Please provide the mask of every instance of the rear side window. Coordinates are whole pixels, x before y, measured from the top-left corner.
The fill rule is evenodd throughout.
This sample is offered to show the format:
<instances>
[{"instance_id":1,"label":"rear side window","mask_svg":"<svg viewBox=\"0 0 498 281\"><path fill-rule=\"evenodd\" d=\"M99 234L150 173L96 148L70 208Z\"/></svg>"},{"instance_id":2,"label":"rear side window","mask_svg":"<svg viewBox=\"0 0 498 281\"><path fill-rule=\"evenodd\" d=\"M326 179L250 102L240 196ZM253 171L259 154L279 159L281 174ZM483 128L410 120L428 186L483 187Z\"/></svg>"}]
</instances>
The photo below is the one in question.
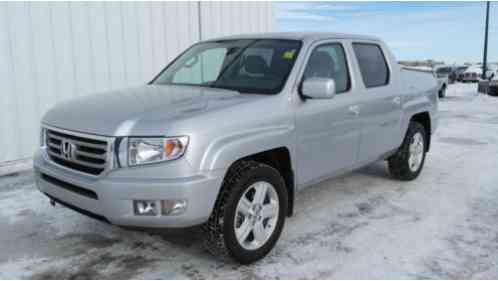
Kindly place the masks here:
<instances>
[{"instance_id":1,"label":"rear side window","mask_svg":"<svg viewBox=\"0 0 498 281\"><path fill-rule=\"evenodd\" d=\"M367 88L381 86L389 84L389 71L387 63L384 55L379 45L374 44L362 43L353 43L353 48L359 64L360 71L362 75L363 81Z\"/></svg>"},{"instance_id":2,"label":"rear side window","mask_svg":"<svg viewBox=\"0 0 498 281\"><path fill-rule=\"evenodd\" d=\"M350 89L350 82L349 71L347 65L346 56L342 45L338 43L333 43L331 44L326 44L316 47L311 54L304 73L303 81L310 78L330 78L335 80L336 92L338 94L346 92Z\"/></svg>"}]
</instances>

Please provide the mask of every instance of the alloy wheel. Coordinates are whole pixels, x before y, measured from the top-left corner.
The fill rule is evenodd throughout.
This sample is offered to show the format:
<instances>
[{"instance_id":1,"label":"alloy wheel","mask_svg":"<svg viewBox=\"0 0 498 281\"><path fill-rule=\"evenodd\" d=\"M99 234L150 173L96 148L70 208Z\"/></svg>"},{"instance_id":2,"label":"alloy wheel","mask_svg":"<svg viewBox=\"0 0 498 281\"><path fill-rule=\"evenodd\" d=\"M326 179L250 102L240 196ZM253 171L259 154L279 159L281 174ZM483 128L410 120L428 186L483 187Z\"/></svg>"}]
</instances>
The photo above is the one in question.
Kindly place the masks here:
<instances>
[{"instance_id":1,"label":"alloy wheel","mask_svg":"<svg viewBox=\"0 0 498 281\"><path fill-rule=\"evenodd\" d=\"M279 202L278 195L274 186L267 182L261 181L253 184L248 187L239 200L236 210L234 224L235 234L238 242L245 250L254 250L260 248L266 243L273 233L277 225L279 214Z\"/></svg>"}]
</instances>

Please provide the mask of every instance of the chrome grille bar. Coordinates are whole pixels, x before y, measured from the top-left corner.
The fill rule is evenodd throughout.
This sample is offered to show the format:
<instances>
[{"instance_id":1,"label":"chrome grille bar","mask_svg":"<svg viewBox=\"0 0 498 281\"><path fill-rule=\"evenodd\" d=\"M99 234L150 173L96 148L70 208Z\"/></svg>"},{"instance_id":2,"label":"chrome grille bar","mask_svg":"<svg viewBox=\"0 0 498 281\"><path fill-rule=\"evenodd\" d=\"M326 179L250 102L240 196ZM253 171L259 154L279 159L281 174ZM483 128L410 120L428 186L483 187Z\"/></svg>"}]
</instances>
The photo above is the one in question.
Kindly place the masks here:
<instances>
[{"instance_id":1,"label":"chrome grille bar","mask_svg":"<svg viewBox=\"0 0 498 281\"><path fill-rule=\"evenodd\" d=\"M100 154L96 154L80 151L79 152L77 149L76 154L79 155L91 158L100 159L105 160L107 156L104 154L98 155Z\"/></svg>"},{"instance_id":2,"label":"chrome grille bar","mask_svg":"<svg viewBox=\"0 0 498 281\"><path fill-rule=\"evenodd\" d=\"M105 168L105 164L95 164L88 162L80 160L75 159L70 161L81 165L82 165L97 169L103 169ZM59 154L55 153L51 151L48 151L49 155L53 156L62 160L67 161L64 157Z\"/></svg>"},{"instance_id":3,"label":"chrome grille bar","mask_svg":"<svg viewBox=\"0 0 498 281\"><path fill-rule=\"evenodd\" d=\"M93 148L105 150L107 148L107 144L99 144L87 143L72 139L71 138L71 142L77 145ZM61 141L64 140L69 139L55 135L49 131L48 135L49 139L56 139Z\"/></svg>"},{"instance_id":4,"label":"chrome grille bar","mask_svg":"<svg viewBox=\"0 0 498 281\"><path fill-rule=\"evenodd\" d=\"M97 176L109 169L112 164L112 149L113 139L110 138L73 132L65 130L50 127L46 129L46 151L49 159L60 166L86 174Z\"/></svg>"}]
</instances>

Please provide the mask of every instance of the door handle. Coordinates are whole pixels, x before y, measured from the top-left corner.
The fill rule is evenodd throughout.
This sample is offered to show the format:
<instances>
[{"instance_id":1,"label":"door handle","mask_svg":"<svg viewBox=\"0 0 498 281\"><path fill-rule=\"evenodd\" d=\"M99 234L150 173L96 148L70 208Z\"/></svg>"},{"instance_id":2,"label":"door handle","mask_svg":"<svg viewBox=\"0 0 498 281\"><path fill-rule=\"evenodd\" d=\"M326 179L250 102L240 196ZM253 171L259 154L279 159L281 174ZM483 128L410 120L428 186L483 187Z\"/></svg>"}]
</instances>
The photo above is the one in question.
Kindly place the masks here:
<instances>
[{"instance_id":1,"label":"door handle","mask_svg":"<svg viewBox=\"0 0 498 281\"><path fill-rule=\"evenodd\" d=\"M349 106L349 112L353 115L358 116L360 112L360 109L358 105L351 105L353 106Z\"/></svg>"},{"instance_id":2,"label":"door handle","mask_svg":"<svg viewBox=\"0 0 498 281\"><path fill-rule=\"evenodd\" d=\"M401 103L401 99L398 95L398 97L394 97L392 100L393 103L397 105L400 105Z\"/></svg>"}]
</instances>

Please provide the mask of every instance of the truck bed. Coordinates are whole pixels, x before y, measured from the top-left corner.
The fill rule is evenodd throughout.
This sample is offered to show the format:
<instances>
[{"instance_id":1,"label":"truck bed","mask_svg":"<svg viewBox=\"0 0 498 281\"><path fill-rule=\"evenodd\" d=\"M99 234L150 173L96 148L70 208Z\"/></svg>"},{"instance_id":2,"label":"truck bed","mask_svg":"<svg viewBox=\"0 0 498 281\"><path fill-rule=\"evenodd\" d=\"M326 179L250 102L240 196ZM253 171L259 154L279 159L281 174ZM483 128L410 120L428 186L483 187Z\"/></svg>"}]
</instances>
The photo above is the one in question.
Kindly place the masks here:
<instances>
[{"instance_id":1,"label":"truck bed","mask_svg":"<svg viewBox=\"0 0 498 281\"><path fill-rule=\"evenodd\" d=\"M409 92L413 92L414 90L418 92L420 91L425 92L432 89L437 86L437 81L434 77L433 72L430 70L421 69L413 68L402 66L400 66L400 73L404 88Z\"/></svg>"}]
</instances>

